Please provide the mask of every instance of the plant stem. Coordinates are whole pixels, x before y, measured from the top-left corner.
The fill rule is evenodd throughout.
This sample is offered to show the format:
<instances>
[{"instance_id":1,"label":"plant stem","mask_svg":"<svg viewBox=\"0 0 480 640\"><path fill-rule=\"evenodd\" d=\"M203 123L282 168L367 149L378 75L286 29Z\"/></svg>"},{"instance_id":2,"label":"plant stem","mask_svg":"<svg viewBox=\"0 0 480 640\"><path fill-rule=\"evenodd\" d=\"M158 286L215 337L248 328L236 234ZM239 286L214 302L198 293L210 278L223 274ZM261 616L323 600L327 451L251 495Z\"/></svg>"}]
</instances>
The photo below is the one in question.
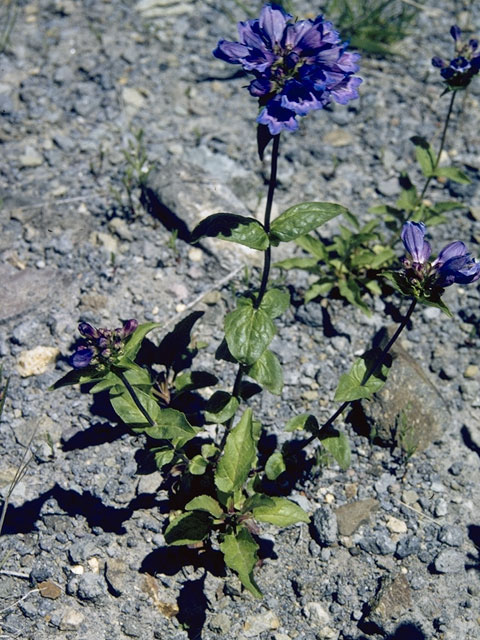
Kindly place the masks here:
<instances>
[{"instance_id":1,"label":"plant stem","mask_svg":"<svg viewBox=\"0 0 480 640\"><path fill-rule=\"evenodd\" d=\"M150 426L155 426L155 422L140 401L134 389L126 377L122 370L115 368L115 372L121 379L130 394L136 406L146 419Z\"/></svg>"},{"instance_id":2,"label":"plant stem","mask_svg":"<svg viewBox=\"0 0 480 640\"><path fill-rule=\"evenodd\" d=\"M440 144L439 150L434 165L433 174L437 168L439 164L441 155L444 148L447 130L449 125L450 119L452 113L455 97L457 92L453 91L451 97L447 114L445 121ZM427 178L424 186L419 198L420 204L423 199L431 181L434 176L432 175Z\"/></svg>"},{"instance_id":3,"label":"plant stem","mask_svg":"<svg viewBox=\"0 0 480 640\"><path fill-rule=\"evenodd\" d=\"M277 174L280 134L273 137L273 142L270 175L267 198L264 216L264 230L268 233L270 229L270 221L274 195L277 179ZM259 292L254 304L254 308L258 309L265 294L269 277L271 262L271 248L269 245L264 254L264 263ZM245 367L241 364L239 364L232 392L233 397L240 398L241 385ZM220 449L222 449L229 431L233 424L234 416L227 422Z\"/></svg>"},{"instance_id":4,"label":"plant stem","mask_svg":"<svg viewBox=\"0 0 480 640\"><path fill-rule=\"evenodd\" d=\"M280 135L280 134L273 137L273 144L271 162L271 168L267 199L264 217L264 228L268 235L270 229L270 220L273 201L277 178L277 171ZM264 264L260 288L254 307L258 308L260 305L266 290L269 275L271 262L271 247L270 244L264 253Z\"/></svg>"},{"instance_id":5,"label":"plant stem","mask_svg":"<svg viewBox=\"0 0 480 640\"><path fill-rule=\"evenodd\" d=\"M370 370L365 377L362 383L364 385L381 365L385 357L406 326L417 304L417 300L413 299L405 316L393 335L381 352L379 356ZM345 410L354 401L345 401L320 428L318 431L305 441L301 448L305 447L317 438L321 436L323 432L327 431L334 422Z\"/></svg>"}]
</instances>

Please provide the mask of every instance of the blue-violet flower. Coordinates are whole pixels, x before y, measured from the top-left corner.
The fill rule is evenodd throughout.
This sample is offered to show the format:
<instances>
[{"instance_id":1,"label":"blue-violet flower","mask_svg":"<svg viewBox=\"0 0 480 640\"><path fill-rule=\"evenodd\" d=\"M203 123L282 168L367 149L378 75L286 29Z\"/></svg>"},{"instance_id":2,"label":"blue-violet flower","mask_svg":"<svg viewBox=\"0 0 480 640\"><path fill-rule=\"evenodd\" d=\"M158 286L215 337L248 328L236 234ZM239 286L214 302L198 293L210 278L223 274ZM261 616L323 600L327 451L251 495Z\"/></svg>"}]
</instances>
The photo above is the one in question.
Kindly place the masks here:
<instances>
[{"instance_id":1,"label":"blue-violet flower","mask_svg":"<svg viewBox=\"0 0 480 640\"><path fill-rule=\"evenodd\" d=\"M359 54L346 52L346 43L341 42L338 32L334 30L333 25L322 17L294 22L293 17L280 6L274 3L263 6L259 18L238 23L239 42L220 40L213 53L216 57L233 64L241 64L244 70L255 75L248 88L252 96L258 97L261 110L257 119L259 123L268 126L271 135L277 135L283 130L293 131L298 128L297 116L305 116L309 111L325 107L332 99L341 104L345 104L358 97L357 87L363 80L353 75L359 68L357 64Z\"/></svg>"},{"instance_id":2,"label":"blue-violet flower","mask_svg":"<svg viewBox=\"0 0 480 640\"><path fill-rule=\"evenodd\" d=\"M404 224L401 235L405 248L409 255L403 261L406 278L416 287L420 287L423 292L428 292L434 289L441 289L454 283L463 284L468 284L480 279L480 263L476 261L468 251L466 245L460 241L456 241L449 244L441 250L437 258L429 263L429 259L431 251L429 243L424 239L426 228L424 224L409 221Z\"/></svg>"},{"instance_id":3,"label":"blue-violet flower","mask_svg":"<svg viewBox=\"0 0 480 640\"><path fill-rule=\"evenodd\" d=\"M124 322L122 327L111 330L102 328L98 329L85 322L79 323L78 330L85 339L83 343L79 345L70 360L71 365L76 369L80 369L90 366L112 362L122 355L124 346L124 341L128 337L135 331L138 326L138 322L134 318Z\"/></svg>"},{"instance_id":4,"label":"blue-violet flower","mask_svg":"<svg viewBox=\"0 0 480 640\"><path fill-rule=\"evenodd\" d=\"M450 90L454 90L463 89L467 87L472 79L480 70L480 53L478 50L478 41L475 39L470 39L467 44L461 41L461 30L456 24L450 28L450 33L455 43L455 57L448 62L437 56L432 58L432 62L433 66L440 68L440 72L445 83Z\"/></svg>"}]
</instances>

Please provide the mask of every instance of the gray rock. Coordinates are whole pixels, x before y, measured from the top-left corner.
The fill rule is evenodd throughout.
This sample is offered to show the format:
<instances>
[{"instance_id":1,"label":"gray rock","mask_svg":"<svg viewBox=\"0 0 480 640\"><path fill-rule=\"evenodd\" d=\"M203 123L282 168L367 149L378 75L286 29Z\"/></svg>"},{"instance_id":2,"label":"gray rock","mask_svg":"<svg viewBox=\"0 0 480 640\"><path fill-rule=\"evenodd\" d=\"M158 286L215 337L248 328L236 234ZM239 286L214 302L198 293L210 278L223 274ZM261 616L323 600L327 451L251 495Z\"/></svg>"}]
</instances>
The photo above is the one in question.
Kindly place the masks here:
<instances>
[{"instance_id":1,"label":"gray rock","mask_svg":"<svg viewBox=\"0 0 480 640\"><path fill-rule=\"evenodd\" d=\"M97 603L101 603L106 593L105 582L99 575L91 573L86 573L78 578L77 597L81 600Z\"/></svg>"},{"instance_id":2,"label":"gray rock","mask_svg":"<svg viewBox=\"0 0 480 640\"><path fill-rule=\"evenodd\" d=\"M413 554L417 554L420 549L420 541L418 537L414 535L409 535L401 538L398 542L395 554L398 558L402 559L407 557Z\"/></svg>"},{"instance_id":3,"label":"gray rock","mask_svg":"<svg viewBox=\"0 0 480 640\"><path fill-rule=\"evenodd\" d=\"M363 410L368 422L372 425L372 431L379 440L390 445L396 444L408 454L423 450L440 436L444 425L449 423L450 418L439 400L439 393L417 360L396 343L391 352L394 358L386 383L374 397L374 401L362 401Z\"/></svg>"},{"instance_id":4,"label":"gray rock","mask_svg":"<svg viewBox=\"0 0 480 640\"><path fill-rule=\"evenodd\" d=\"M464 540L464 536L463 531L460 527L452 525L445 525L439 530L438 537L439 541L452 547L459 547L463 544Z\"/></svg>"},{"instance_id":5,"label":"gray rock","mask_svg":"<svg viewBox=\"0 0 480 640\"><path fill-rule=\"evenodd\" d=\"M440 552L435 559L434 564L435 570L439 573L456 573L461 572L464 568L465 560L463 554L452 549L448 549Z\"/></svg>"},{"instance_id":6,"label":"gray rock","mask_svg":"<svg viewBox=\"0 0 480 640\"><path fill-rule=\"evenodd\" d=\"M396 544L389 535L387 530L381 530L375 533L374 537L370 536L364 538L359 541L359 546L365 551L376 554L384 555L393 554L396 549Z\"/></svg>"},{"instance_id":7,"label":"gray rock","mask_svg":"<svg viewBox=\"0 0 480 640\"><path fill-rule=\"evenodd\" d=\"M329 546L335 544L337 540L338 527L337 524L337 517L330 507L324 506L317 509L314 513L312 519L312 534L316 542L321 546Z\"/></svg>"},{"instance_id":8,"label":"gray rock","mask_svg":"<svg viewBox=\"0 0 480 640\"><path fill-rule=\"evenodd\" d=\"M396 626L396 622L412 607L411 589L408 581L404 574L400 573L393 580L389 577L384 578L378 591L374 599L370 604L370 611L367 617L369 621L375 623L383 631L387 633L393 630L391 625Z\"/></svg>"},{"instance_id":9,"label":"gray rock","mask_svg":"<svg viewBox=\"0 0 480 640\"><path fill-rule=\"evenodd\" d=\"M231 620L229 616L225 613L218 613L213 616L209 623L210 630L220 633L224 635L230 631L231 625Z\"/></svg>"},{"instance_id":10,"label":"gray rock","mask_svg":"<svg viewBox=\"0 0 480 640\"><path fill-rule=\"evenodd\" d=\"M43 302L52 295L61 296L64 289L71 281L70 277L60 276L59 272L51 269L37 270L27 268L21 271L17 271L8 265L0 264L0 279L2 283L2 303L0 307L0 322L26 313L34 309L38 312Z\"/></svg>"},{"instance_id":11,"label":"gray rock","mask_svg":"<svg viewBox=\"0 0 480 640\"><path fill-rule=\"evenodd\" d=\"M105 579L113 595L119 596L124 592L126 580L127 566L123 560L115 558L111 558L106 561L105 570Z\"/></svg>"},{"instance_id":12,"label":"gray rock","mask_svg":"<svg viewBox=\"0 0 480 640\"><path fill-rule=\"evenodd\" d=\"M337 520L339 534L343 536L350 536L363 524L369 522L370 514L378 509L379 503L376 499L368 498L343 505L337 508L335 512Z\"/></svg>"}]
</instances>

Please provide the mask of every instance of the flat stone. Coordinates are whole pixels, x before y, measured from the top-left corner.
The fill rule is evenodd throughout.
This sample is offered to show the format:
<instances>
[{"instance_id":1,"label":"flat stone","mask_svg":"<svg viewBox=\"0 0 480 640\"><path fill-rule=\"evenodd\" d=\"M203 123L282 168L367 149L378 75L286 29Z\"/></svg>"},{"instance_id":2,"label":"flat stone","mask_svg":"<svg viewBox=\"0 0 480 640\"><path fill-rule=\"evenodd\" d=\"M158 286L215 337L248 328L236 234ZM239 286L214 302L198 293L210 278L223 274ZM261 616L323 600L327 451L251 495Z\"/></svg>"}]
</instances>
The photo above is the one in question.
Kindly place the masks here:
<instances>
[{"instance_id":1,"label":"flat stone","mask_svg":"<svg viewBox=\"0 0 480 640\"><path fill-rule=\"evenodd\" d=\"M34 309L38 312L41 303L54 294L59 295L70 282L70 278L63 277L56 270L50 269L37 270L29 268L19 271L6 264L0 264L0 280L2 284L2 300L0 306L0 322L29 312Z\"/></svg>"},{"instance_id":2,"label":"flat stone","mask_svg":"<svg viewBox=\"0 0 480 640\"><path fill-rule=\"evenodd\" d=\"M24 149L24 153L19 157L21 167L26 168L32 168L40 166L43 162L43 157L34 147L28 146Z\"/></svg>"},{"instance_id":3,"label":"flat stone","mask_svg":"<svg viewBox=\"0 0 480 640\"><path fill-rule=\"evenodd\" d=\"M368 522L371 514L379 508L379 500L368 498L343 505L337 508L335 513L337 520L339 534L343 536L350 536L363 524Z\"/></svg>"},{"instance_id":4,"label":"flat stone","mask_svg":"<svg viewBox=\"0 0 480 640\"><path fill-rule=\"evenodd\" d=\"M61 619L60 626L60 630L65 631L74 631L78 629L83 622L85 618L84 614L80 611L72 607L68 607L65 611Z\"/></svg>"},{"instance_id":5,"label":"flat stone","mask_svg":"<svg viewBox=\"0 0 480 640\"><path fill-rule=\"evenodd\" d=\"M44 598L50 599L54 600L59 598L62 594L62 589L56 584L50 581L45 581L38 584L37 587L40 591L40 595Z\"/></svg>"},{"instance_id":6,"label":"flat stone","mask_svg":"<svg viewBox=\"0 0 480 640\"><path fill-rule=\"evenodd\" d=\"M256 637L265 632L278 629L280 626L280 622L274 611L266 611L262 613L250 616L246 620L243 629L244 634L247 638Z\"/></svg>"},{"instance_id":7,"label":"flat stone","mask_svg":"<svg viewBox=\"0 0 480 640\"><path fill-rule=\"evenodd\" d=\"M425 448L440 437L445 424L449 424L450 418L442 404L443 400L441 395L418 360L397 343L392 349L393 361L386 383L378 393L374 395L373 401L363 401L362 406L367 422L371 425L377 439L390 446L396 445L410 455ZM388 335L380 337L382 344L387 339Z\"/></svg>"},{"instance_id":8,"label":"flat stone","mask_svg":"<svg viewBox=\"0 0 480 640\"><path fill-rule=\"evenodd\" d=\"M479 371L479 367L476 365L471 365L468 365L463 374L465 378L473 378L477 377Z\"/></svg>"},{"instance_id":9,"label":"flat stone","mask_svg":"<svg viewBox=\"0 0 480 640\"><path fill-rule=\"evenodd\" d=\"M384 579L374 599L370 604L370 612L368 616L368 620L375 623L383 630L389 630L389 622L400 619L412 606L411 589L405 574L399 573L393 580L388 577Z\"/></svg>"},{"instance_id":10,"label":"flat stone","mask_svg":"<svg viewBox=\"0 0 480 640\"><path fill-rule=\"evenodd\" d=\"M29 377L35 375L40 375L49 369L50 364L54 363L61 350L56 347L38 346L30 350L23 351L19 354L17 362L17 369L21 377Z\"/></svg>"},{"instance_id":11,"label":"flat stone","mask_svg":"<svg viewBox=\"0 0 480 640\"><path fill-rule=\"evenodd\" d=\"M108 585L115 596L119 596L124 592L126 580L127 566L123 560L115 558L111 558L106 561L105 570L105 577Z\"/></svg>"},{"instance_id":12,"label":"flat stone","mask_svg":"<svg viewBox=\"0 0 480 640\"><path fill-rule=\"evenodd\" d=\"M392 516L387 519L386 526L391 533L403 534L407 532L407 526L405 522Z\"/></svg>"},{"instance_id":13,"label":"flat stone","mask_svg":"<svg viewBox=\"0 0 480 640\"><path fill-rule=\"evenodd\" d=\"M349 145L353 143L354 139L351 133L347 129L343 128L336 128L329 131L323 138L323 142L334 147L340 147Z\"/></svg>"},{"instance_id":14,"label":"flat stone","mask_svg":"<svg viewBox=\"0 0 480 640\"><path fill-rule=\"evenodd\" d=\"M440 552L435 559L434 564L435 570L439 573L447 574L452 573L458 573L464 569L465 561L463 554L452 549L448 549Z\"/></svg>"}]
</instances>

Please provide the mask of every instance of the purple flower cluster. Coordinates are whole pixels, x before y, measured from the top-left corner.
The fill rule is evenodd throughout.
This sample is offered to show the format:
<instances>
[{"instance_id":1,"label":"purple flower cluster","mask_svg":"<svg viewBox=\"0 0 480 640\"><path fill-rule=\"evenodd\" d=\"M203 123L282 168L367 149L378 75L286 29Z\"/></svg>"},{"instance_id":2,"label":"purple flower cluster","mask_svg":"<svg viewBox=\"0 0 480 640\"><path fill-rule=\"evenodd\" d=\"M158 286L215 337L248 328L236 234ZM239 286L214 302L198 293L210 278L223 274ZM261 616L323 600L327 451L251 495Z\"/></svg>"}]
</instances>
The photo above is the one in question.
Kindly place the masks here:
<instances>
[{"instance_id":1,"label":"purple flower cluster","mask_svg":"<svg viewBox=\"0 0 480 640\"><path fill-rule=\"evenodd\" d=\"M216 57L233 64L241 64L244 69L255 76L248 87L251 95L259 98L261 110L256 122L268 126L271 135L278 135L283 129L292 131L298 128L297 116L303 116L312 110L323 108L333 99L342 105L358 97L357 88L362 79L353 75L358 69L357 61L360 55L345 51L347 44L342 42L331 24L319 16L314 20L292 21L293 17L277 4L266 4L262 9L259 18L238 23L239 42L220 40L213 53Z\"/></svg>"},{"instance_id":2,"label":"purple flower cluster","mask_svg":"<svg viewBox=\"0 0 480 640\"><path fill-rule=\"evenodd\" d=\"M461 38L461 31L459 27L455 25L450 28L450 33L455 42L455 57L448 62L439 57L432 58L432 62L433 66L440 68L440 72L447 86L452 90L463 89L467 87L472 79L480 70L480 53L478 49L478 40L474 39L470 39L467 43L462 43Z\"/></svg>"},{"instance_id":3,"label":"purple flower cluster","mask_svg":"<svg viewBox=\"0 0 480 640\"><path fill-rule=\"evenodd\" d=\"M452 242L442 249L436 259L429 263L431 249L430 245L425 239L426 229L424 223L406 222L403 227L401 237L409 257L403 259L407 277L411 280L421 285L423 289L436 287L441 288L455 284L468 284L480 279L480 263L476 261L468 251L466 245L460 241Z\"/></svg>"},{"instance_id":4,"label":"purple flower cluster","mask_svg":"<svg viewBox=\"0 0 480 640\"><path fill-rule=\"evenodd\" d=\"M133 333L139 325L136 319L131 319L124 322L122 327L111 330L109 329L98 329L85 322L79 324L78 329L85 340L77 349L70 360L71 365L76 369L80 369L92 365L101 363L105 364L121 355L123 348L125 339Z\"/></svg>"}]
</instances>

